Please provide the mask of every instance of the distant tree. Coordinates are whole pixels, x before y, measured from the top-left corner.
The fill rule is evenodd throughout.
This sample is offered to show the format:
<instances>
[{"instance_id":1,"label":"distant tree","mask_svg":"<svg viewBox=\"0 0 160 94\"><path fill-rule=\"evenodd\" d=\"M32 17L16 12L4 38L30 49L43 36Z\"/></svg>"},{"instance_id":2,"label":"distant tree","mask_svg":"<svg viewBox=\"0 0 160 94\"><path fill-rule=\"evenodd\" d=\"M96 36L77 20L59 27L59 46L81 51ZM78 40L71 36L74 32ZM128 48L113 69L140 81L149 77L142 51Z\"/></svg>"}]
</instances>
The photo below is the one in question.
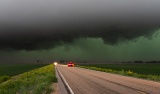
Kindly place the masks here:
<instances>
[{"instance_id":1,"label":"distant tree","mask_svg":"<svg viewBox=\"0 0 160 94\"><path fill-rule=\"evenodd\" d=\"M134 61L134 63L143 63L143 61Z\"/></svg>"},{"instance_id":2,"label":"distant tree","mask_svg":"<svg viewBox=\"0 0 160 94\"><path fill-rule=\"evenodd\" d=\"M60 63L65 63L65 61L64 60L60 60Z\"/></svg>"},{"instance_id":3,"label":"distant tree","mask_svg":"<svg viewBox=\"0 0 160 94\"><path fill-rule=\"evenodd\" d=\"M41 62L39 61L41 60L37 60L37 63Z\"/></svg>"}]
</instances>

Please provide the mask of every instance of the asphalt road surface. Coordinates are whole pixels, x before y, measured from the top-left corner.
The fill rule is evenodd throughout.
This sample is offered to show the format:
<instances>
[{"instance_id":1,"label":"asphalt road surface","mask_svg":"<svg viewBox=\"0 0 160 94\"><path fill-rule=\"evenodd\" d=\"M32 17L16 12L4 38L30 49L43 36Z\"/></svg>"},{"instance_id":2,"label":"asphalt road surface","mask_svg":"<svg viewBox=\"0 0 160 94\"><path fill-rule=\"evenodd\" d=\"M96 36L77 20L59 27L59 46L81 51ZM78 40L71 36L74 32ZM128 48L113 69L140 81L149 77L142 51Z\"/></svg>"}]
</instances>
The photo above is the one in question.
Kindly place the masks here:
<instances>
[{"instance_id":1,"label":"asphalt road surface","mask_svg":"<svg viewBox=\"0 0 160 94\"><path fill-rule=\"evenodd\" d=\"M65 65L57 65L57 68L61 73L65 79L68 84L71 88L73 90L74 94L160 94L160 83L158 82L151 81L140 79L135 78L131 77L121 76L119 75L102 72L91 70L81 68L73 67L68 67Z\"/></svg>"}]
</instances>

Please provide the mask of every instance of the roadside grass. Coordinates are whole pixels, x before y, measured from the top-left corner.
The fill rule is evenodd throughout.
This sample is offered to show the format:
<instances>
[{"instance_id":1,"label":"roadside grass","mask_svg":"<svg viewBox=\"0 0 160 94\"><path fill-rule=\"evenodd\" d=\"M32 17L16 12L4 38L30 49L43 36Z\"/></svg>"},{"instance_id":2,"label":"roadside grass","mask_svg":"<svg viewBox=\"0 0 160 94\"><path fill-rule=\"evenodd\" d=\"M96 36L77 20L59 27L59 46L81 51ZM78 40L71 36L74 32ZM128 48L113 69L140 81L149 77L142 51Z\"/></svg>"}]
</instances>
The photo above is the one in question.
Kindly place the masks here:
<instances>
[{"instance_id":1,"label":"roadside grass","mask_svg":"<svg viewBox=\"0 0 160 94\"><path fill-rule=\"evenodd\" d=\"M0 77L3 76L13 76L21 73L26 72L33 69L42 67L48 65L46 64L0 64Z\"/></svg>"},{"instance_id":2,"label":"roadside grass","mask_svg":"<svg viewBox=\"0 0 160 94\"><path fill-rule=\"evenodd\" d=\"M93 65L91 64L89 65L78 65L78 67L89 69L93 70L106 72L111 73L119 74L122 75L135 77L145 79L156 81L160 81L160 64L93 64Z\"/></svg>"},{"instance_id":3,"label":"roadside grass","mask_svg":"<svg viewBox=\"0 0 160 94\"><path fill-rule=\"evenodd\" d=\"M39 68L26 72L16 76L10 77L12 78L0 84L0 94L48 94L53 91L53 88L51 88L51 84L57 82L56 75L55 77L55 72L53 64L49 65Z\"/></svg>"},{"instance_id":4,"label":"roadside grass","mask_svg":"<svg viewBox=\"0 0 160 94\"><path fill-rule=\"evenodd\" d=\"M6 75L4 76L0 76L0 83L1 83L10 79L11 77Z\"/></svg>"},{"instance_id":5,"label":"roadside grass","mask_svg":"<svg viewBox=\"0 0 160 94\"><path fill-rule=\"evenodd\" d=\"M36 68L42 67L48 64L0 64L0 83L1 83L8 80L13 76L18 74L23 73Z\"/></svg>"}]
</instances>

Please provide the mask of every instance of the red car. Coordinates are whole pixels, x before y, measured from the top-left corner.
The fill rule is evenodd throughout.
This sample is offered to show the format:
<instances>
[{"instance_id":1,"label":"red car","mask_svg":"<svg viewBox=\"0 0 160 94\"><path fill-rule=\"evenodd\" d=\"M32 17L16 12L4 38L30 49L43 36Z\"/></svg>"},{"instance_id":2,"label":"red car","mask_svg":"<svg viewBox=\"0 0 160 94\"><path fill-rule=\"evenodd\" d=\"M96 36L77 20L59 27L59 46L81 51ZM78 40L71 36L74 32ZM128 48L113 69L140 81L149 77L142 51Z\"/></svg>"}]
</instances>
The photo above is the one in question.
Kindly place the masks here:
<instances>
[{"instance_id":1,"label":"red car","mask_svg":"<svg viewBox=\"0 0 160 94\"><path fill-rule=\"evenodd\" d=\"M74 63L72 62L68 62L68 67L74 67Z\"/></svg>"}]
</instances>

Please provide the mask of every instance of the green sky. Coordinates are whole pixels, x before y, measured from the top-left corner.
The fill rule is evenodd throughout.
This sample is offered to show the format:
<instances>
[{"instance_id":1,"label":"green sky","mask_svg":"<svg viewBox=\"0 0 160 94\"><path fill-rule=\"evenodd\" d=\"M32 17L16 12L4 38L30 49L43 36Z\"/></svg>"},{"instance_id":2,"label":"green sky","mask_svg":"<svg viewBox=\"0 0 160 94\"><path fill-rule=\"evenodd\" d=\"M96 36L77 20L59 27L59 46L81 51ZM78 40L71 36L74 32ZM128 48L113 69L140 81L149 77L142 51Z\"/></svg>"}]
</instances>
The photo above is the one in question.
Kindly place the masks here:
<instances>
[{"instance_id":1,"label":"green sky","mask_svg":"<svg viewBox=\"0 0 160 94\"><path fill-rule=\"evenodd\" d=\"M59 60L64 60L83 61L90 61L101 62L103 61L108 62L117 61L115 62L124 61L133 61L137 60L150 61L155 60L160 61L160 30L158 30L155 34L149 37L140 37L136 39L131 41L127 41L127 40L114 45L110 45L105 43L104 42L101 38L82 38L75 40L70 44L64 44L55 48L49 50L31 51L10 51L12 52L6 51L8 52L2 51L0 53L0 58L1 62L0 63L36 63L37 59L38 60L45 62L49 62L54 60L58 61Z\"/></svg>"}]
</instances>

